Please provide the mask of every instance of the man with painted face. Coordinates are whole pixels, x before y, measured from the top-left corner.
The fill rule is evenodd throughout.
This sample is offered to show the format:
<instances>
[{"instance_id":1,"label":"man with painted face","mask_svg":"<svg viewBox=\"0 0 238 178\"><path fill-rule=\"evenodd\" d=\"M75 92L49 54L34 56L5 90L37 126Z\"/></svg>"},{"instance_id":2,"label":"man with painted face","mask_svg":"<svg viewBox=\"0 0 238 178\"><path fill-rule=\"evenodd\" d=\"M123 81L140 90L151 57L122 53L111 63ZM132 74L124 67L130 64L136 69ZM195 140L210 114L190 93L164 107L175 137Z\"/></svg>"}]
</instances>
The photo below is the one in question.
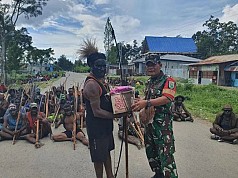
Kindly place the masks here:
<instances>
[{"instance_id":1,"label":"man with painted face","mask_svg":"<svg viewBox=\"0 0 238 178\"><path fill-rule=\"evenodd\" d=\"M232 107L229 105L225 105L223 108L223 112L218 114L217 115L212 128L210 128L210 132L212 133L211 139L218 140L219 142L226 141L230 142L234 144L238 144L238 119L237 117L232 110Z\"/></svg>"},{"instance_id":2,"label":"man with painted face","mask_svg":"<svg viewBox=\"0 0 238 178\"><path fill-rule=\"evenodd\" d=\"M40 122L39 129L39 139L41 139L48 136L48 135L52 133L50 124L46 118L45 114L44 113L39 111L37 103L31 103L30 106L30 110L26 115L28 122L28 132L31 134L27 134L25 138L27 138L25 139L31 143L35 144L36 142L36 125L38 118ZM44 145L43 144L39 142L36 146L36 148L39 148Z\"/></svg>"},{"instance_id":3,"label":"man with painted face","mask_svg":"<svg viewBox=\"0 0 238 178\"><path fill-rule=\"evenodd\" d=\"M132 111L138 111L143 110L148 113L143 115L144 117L139 117L145 125L145 132L144 139L147 157L149 162L150 167L155 174L153 178L178 178L177 170L174 157L173 155L175 151L174 139L173 130L173 124L172 126L173 117L170 111L170 108L176 92L176 82L172 77L165 75L161 69L162 65L161 61L159 56L151 56L146 56L146 67L147 75L151 76L148 82L145 93L145 99L139 99L134 102L136 103L132 105ZM145 117L150 115L152 117ZM154 111L152 111L154 107Z\"/></svg>"},{"instance_id":4,"label":"man with painted face","mask_svg":"<svg viewBox=\"0 0 238 178\"><path fill-rule=\"evenodd\" d=\"M24 139L24 135L27 134L27 129L26 129L27 124L25 116L26 115L20 112L19 119L18 123L17 124L18 114L18 110L15 104L10 104L8 110L9 108L9 114L5 115L4 117L4 121L2 130L0 133L0 140L9 140L13 139L14 135L16 136L16 139Z\"/></svg>"},{"instance_id":5,"label":"man with painted face","mask_svg":"<svg viewBox=\"0 0 238 178\"><path fill-rule=\"evenodd\" d=\"M185 98L185 97L181 95L177 95L179 96L176 96L173 103L171 107L171 113L172 111L174 121L189 121L193 122L194 121L192 117L190 112L188 111L183 102L184 102Z\"/></svg>"},{"instance_id":6,"label":"man with painted face","mask_svg":"<svg viewBox=\"0 0 238 178\"><path fill-rule=\"evenodd\" d=\"M89 40L84 42L85 44L80 52L82 57L87 58L87 63L91 70L90 74L86 78L83 91L83 95L85 100L86 108L86 121L87 131L89 139L89 143L91 159L94 164L96 175L97 178L103 178L103 165L105 168L107 178L113 178L111 159L110 151L114 149L113 126L113 113L111 101L108 97L107 93L109 92L104 85L104 79L106 72L106 57L103 53L99 53L95 46L95 42Z\"/></svg>"}]
</instances>

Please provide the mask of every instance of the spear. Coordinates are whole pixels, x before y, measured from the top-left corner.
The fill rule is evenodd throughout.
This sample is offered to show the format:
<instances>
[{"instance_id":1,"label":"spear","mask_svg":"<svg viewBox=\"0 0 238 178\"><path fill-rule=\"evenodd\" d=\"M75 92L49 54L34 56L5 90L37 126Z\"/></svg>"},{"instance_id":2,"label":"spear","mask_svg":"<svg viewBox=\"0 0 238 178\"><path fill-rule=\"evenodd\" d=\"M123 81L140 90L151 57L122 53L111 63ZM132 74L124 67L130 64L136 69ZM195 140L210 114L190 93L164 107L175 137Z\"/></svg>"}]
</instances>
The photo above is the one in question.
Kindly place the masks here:
<instances>
[{"instance_id":1,"label":"spear","mask_svg":"<svg viewBox=\"0 0 238 178\"><path fill-rule=\"evenodd\" d=\"M124 177L129 178L129 174L128 153L128 133L127 126L128 128L127 120L127 116L123 116L123 132L125 140L125 156L126 172L126 176ZM110 24L110 20L107 21L109 22L107 22L111 30L111 34L113 39L114 39L116 46L117 51L117 55L119 59L120 76L121 81L121 85L122 85L126 84L123 82L123 78L122 61L122 56L120 54L119 46L117 42L114 30L111 23ZM115 174L115 177L117 177L118 167L117 170ZM120 161L120 156L119 159ZM119 168L119 163L118 166ZM123 142L123 139L122 140Z\"/></svg>"}]
</instances>

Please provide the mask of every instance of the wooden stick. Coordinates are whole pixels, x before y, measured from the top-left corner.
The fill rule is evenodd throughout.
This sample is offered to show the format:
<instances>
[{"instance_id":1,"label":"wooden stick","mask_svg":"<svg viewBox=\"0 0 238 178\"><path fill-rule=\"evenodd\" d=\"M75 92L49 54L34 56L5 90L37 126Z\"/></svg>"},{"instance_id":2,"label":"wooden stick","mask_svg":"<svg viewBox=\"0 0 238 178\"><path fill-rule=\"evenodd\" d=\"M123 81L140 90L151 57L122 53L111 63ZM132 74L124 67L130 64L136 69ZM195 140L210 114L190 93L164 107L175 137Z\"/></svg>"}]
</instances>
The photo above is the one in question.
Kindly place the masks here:
<instances>
[{"instance_id":1,"label":"wooden stick","mask_svg":"<svg viewBox=\"0 0 238 178\"><path fill-rule=\"evenodd\" d=\"M83 110L83 89L81 89L80 96L80 109L82 113ZM80 122L81 129L83 129L84 115L80 117L80 120L81 124ZM83 114L84 114L84 113L83 112Z\"/></svg>"},{"instance_id":2,"label":"wooden stick","mask_svg":"<svg viewBox=\"0 0 238 178\"><path fill-rule=\"evenodd\" d=\"M144 142L144 140L142 136L133 124L130 122L130 125L134 130L137 136L141 141L142 142Z\"/></svg>"},{"instance_id":3,"label":"wooden stick","mask_svg":"<svg viewBox=\"0 0 238 178\"><path fill-rule=\"evenodd\" d=\"M39 128L40 122L39 118L37 118L36 133L36 138L35 147L38 148L39 142ZM43 96L42 94L41 98L38 110L37 117L40 113L40 110L42 102Z\"/></svg>"},{"instance_id":4,"label":"wooden stick","mask_svg":"<svg viewBox=\"0 0 238 178\"><path fill-rule=\"evenodd\" d=\"M136 129L140 136L142 142L144 143L144 136L141 130L140 125L140 124L137 120L134 113L132 111L132 115L134 119L136 127L133 125L135 129Z\"/></svg>"},{"instance_id":5,"label":"wooden stick","mask_svg":"<svg viewBox=\"0 0 238 178\"><path fill-rule=\"evenodd\" d=\"M56 119L58 115L60 109L60 105L59 105L56 112L54 116L54 120L53 121L52 126L54 126Z\"/></svg>"},{"instance_id":6,"label":"wooden stick","mask_svg":"<svg viewBox=\"0 0 238 178\"><path fill-rule=\"evenodd\" d=\"M17 119L15 129L15 133L17 130L17 129L19 122L21 114L21 109L23 98L25 88L22 92L21 99L19 107ZM16 141L16 136L14 133L13 140L12 144L14 145Z\"/></svg>"},{"instance_id":7,"label":"wooden stick","mask_svg":"<svg viewBox=\"0 0 238 178\"><path fill-rule=\"evenodd\" d=\"M72 138L73 140L73 148L75 151L76 147L76 134L77 120L77 113L78 99L78 92L76 87L74 84L74 96L75 94L74 100L75 98L74 103L74 115L73 130Z\"/></svg>"},{"instance_id":8,"label":"wooden stick","mask_svg":"<svg viewBox=\"0 0 238 178\"><path fill-rule=\"evenodd\" d=\"M38 118L37 119L36 132L36 140L35 145L36 147L39 143L39 124L40 122Z\"/></svg>"},{"instance_id":9,"label":"wooden stick","mask_svg":"<svg viewBox=\"0 0 238 178\"><path fill-rule=\"evenodd\" d=\"M48 118L48 114L49 106L48 108L49 104L49 90L46 94L46 101L45 108L46 118Z\"/></svg>"}]
</instances>

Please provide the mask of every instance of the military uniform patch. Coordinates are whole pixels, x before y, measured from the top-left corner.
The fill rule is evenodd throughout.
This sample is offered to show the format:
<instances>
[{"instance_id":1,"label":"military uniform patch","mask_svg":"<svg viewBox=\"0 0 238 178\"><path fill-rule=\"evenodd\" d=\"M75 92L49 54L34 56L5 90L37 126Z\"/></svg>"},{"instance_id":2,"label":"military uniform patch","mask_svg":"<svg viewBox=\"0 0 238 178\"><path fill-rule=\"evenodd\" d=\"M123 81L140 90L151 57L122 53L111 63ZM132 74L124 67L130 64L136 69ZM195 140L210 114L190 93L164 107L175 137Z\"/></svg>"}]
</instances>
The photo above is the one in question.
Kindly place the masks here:
<instances>
[{"instance_id":1,"label":"military uniform patch","mask_svg":"<svg viewBox=\"0 0 238 178\"><path fill-rule=\"evenodd\" d=\"M171 81L170 80L168 86L170 89L174 89L175 85L175 82Z\"/></svg>"}]
</instances>

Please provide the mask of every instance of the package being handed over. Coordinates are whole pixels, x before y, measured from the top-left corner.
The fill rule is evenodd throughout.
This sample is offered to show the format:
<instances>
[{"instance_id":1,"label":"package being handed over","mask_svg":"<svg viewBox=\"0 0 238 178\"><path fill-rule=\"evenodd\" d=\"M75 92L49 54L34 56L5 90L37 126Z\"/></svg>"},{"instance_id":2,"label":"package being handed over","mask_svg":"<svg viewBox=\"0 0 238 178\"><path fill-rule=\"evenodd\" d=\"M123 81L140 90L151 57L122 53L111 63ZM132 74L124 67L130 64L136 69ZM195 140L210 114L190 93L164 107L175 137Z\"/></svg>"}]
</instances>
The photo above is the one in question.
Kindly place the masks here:
<instances>
[{"instance_id":1,"label":"package being handed over","mask_svg":"<svg viewBox=\"0 0 238 178\"><path fill-rule=\"evenodd\" d=\"M134 98L134 88L129 86L119 86L117 87L116 87L110 91L112 105L113 109L113 113L116 114L121 114L131 112L132 98Z\"/></svg>"}]
</instances>

